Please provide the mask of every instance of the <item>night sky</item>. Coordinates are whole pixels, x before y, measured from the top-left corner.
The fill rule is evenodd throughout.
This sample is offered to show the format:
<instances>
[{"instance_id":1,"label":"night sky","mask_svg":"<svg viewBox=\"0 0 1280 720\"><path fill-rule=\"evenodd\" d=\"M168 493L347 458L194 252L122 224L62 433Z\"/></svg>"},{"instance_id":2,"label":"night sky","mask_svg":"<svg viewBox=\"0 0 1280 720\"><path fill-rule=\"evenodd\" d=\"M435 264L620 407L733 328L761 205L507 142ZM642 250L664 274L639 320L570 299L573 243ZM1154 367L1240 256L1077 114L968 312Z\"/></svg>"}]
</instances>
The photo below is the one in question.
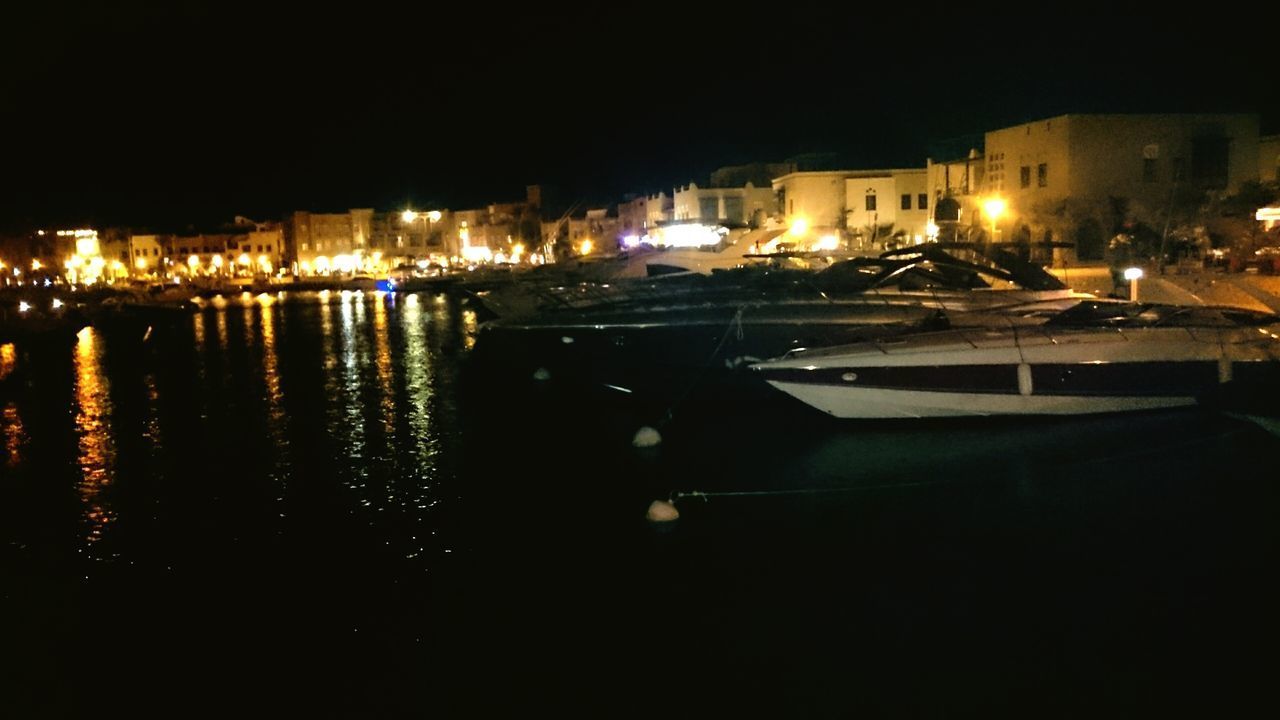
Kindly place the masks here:
<instances>
[{"instance_id":1,"label":"night sky","mask_svg":"<svg viewBox=\"0 0 1280 720\"><path fill-rule=\"evenodd\" d=\"M239 11L227 3L177 2L158 11L136 1L109 8L63 4L19 13L0 30L5 137L0 224L5 230L84 223L159 226L278 215L293 209L464 207L520 197L529 182L559 186L565 198L599 202L702 178L717 166L817 152L835 153L850 166L919 165L938 142L1063 112L1260 112L1265 133L1277 130L1280 51L1250 16L1170 21L1056 5L1057 19L970 8L962 15L932 15L920 4L895 17L849 5L841 9L773 5L765 12L737 8L738 19L702 19L687 7L644 5L506 12L480 2L467 9L378 12L366 4L334 11L304 6L269 16Z\"/></svg>"}]
</instances>

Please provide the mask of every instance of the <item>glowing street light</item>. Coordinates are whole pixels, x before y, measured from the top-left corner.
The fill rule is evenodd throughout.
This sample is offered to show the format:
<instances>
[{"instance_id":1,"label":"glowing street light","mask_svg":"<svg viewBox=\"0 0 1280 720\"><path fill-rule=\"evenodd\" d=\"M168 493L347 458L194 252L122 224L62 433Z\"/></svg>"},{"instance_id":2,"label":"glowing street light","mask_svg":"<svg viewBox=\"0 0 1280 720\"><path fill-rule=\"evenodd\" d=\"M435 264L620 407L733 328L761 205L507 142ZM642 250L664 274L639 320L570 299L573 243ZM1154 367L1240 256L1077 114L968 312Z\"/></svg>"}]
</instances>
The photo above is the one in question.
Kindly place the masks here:
<instances>
[{"instance_id":1,"label":"glowing street light","mask_svg":"<svg viewBox=\"0 0 1280 720\"><path fill-rule=\"evenodd\" d=\"M593 248L593 242L589 239L584 239L581 243L581 255L589 255Z\"/></svg>"},{"instance_id":2,"label":"glowing street light","mask_svg":"<svg viewBox=\"0 0 1280 720\"><path fill-rule=\"evenodd\" d=\"M420 215L415 211L407 209L408 210L403 211L401 215L402 221L407 224L414 222Z\"/></svg>"},{"instance_id":3,"label":"glowing street light","mask_svg":"<svg viewBox=\"0 0 1280 720\"><path fill-rule=\"evenodd\" d=\"M1143 269L1139 267L1129 267L1124 270L1123 277L1130 282L1130 302L1138 302L1138 282L1144 275Z\"/></svg>"},{"instance_id":4,"label":"glowing street light","mask_svg":"<svg viewBox=\"0 0 1280 720\"><path fill-rule=\"evenodd\" d=\"M187 262L188 266L193 270L195 270L199 264L199 260L198 256L193 254L188 257Z\"/></svg>"},{"instance_id":5,"label":"glowing street light","mask_svg":"<svg viewBox=\"0 0 1280 720\"><path fill-rule=\"evenodd\" d=\"M997 222L1000 216L1004 214L1007 208L1007 204L1004 199L997 197L993 197L986 200L983 204L983 208L985 213L991 221L991 242L996 241L997 226Z\"/></svg>"},{"instance_id":6,"label":"glowing street light","mask_svg":"<svg viewBox=\"0 0 1280 720\"><path fill-rule=\"evenodd\" d=\"M216 254L212 256L211 261L213 267L219 270L222 268L224 262L223 258L220 254Z\"/></svg>"}]
</instances>

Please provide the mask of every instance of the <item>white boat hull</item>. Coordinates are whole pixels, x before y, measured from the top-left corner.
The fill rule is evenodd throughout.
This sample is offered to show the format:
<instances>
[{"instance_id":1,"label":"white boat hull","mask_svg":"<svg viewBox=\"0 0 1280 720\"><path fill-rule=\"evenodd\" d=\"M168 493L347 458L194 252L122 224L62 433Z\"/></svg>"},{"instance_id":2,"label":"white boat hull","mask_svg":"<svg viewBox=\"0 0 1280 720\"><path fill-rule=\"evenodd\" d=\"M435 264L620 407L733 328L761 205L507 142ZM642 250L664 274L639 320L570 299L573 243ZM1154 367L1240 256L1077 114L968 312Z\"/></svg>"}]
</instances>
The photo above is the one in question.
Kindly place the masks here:
<instances>
[{"instance_id":1,"label":"white boat hull","mask_svg":"<svg viewBox=\"0 0 1280 720\"><path fill-rule=\"evenodd\" d=\"M933 418L976 416L1043 415L1073 415L1129 412L1193 406L1197 403L1195 397L1055 396L1032 396L920 391L804 384L770 381L770 385L834 417L854 419Z\"/></svg>"},{"instance_id":2,"label":"white boat hull","mask_svg":"<svg viewBox=\"0 0 1280 720\"><path fill-rule=\"evenodd\" d=\"M1280 378L1280 343L1275 326L1242 328L1164 327L1133 329L1055 329L1041 328L971 329L920 334L805 353L753 366L771 385L824 412L839 418L907 418L1018 415L1073 415L1129 412L1193 406L1199 397L1232 380L1248 383Z\"/></svg>"}]
</instances>

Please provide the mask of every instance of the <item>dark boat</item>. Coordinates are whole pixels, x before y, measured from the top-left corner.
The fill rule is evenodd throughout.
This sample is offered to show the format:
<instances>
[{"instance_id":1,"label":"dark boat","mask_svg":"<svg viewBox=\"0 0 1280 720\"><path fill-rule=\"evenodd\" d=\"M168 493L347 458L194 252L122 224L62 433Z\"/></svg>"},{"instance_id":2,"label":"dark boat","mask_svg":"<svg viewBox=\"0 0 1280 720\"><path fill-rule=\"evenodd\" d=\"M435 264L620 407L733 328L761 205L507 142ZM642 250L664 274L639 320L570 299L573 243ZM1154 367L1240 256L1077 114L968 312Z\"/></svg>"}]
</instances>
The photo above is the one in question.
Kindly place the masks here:
<instances>
[{"instance_id":1,"label":"dark boat","mask_svg":"<svg viewBox=\"0 0 1280 720\"><path fill-rule=\"evenodd\" d=\"M697 275L539 289L538 311L483 324L472 356L476 363L517 372L575 378L627 388L664 383L674 374L732 368L804 347L828 346L899 333L949 327L967 317L998 313L1010 316L1066 307L1088 296L1075 293L1042 268L1023 262L1009 253L980 254L974 246L923 245L869 258L845 260L817 273L764 267Z\"/></svg>"}]
</instances>

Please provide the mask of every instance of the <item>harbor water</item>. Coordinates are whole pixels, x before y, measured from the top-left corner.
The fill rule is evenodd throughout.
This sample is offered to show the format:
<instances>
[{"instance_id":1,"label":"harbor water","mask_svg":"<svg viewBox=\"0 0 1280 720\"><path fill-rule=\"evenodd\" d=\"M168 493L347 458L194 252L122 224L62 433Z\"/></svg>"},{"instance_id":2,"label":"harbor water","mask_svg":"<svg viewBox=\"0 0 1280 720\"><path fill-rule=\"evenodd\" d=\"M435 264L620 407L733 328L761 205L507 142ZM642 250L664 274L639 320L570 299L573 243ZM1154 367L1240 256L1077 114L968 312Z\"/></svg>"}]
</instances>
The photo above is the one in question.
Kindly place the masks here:
<instances>
[{"instance_id":1,"label":"harbor water","mask_svg":"<svg viewBox=\"0 0 1280 720\"><path fill-rule=\"evenodd\" d=\"M316 716L768 716L1133 715L1193 707L1224 711L1275 708L1272 654L1280 638L1280 489L1274 471L1280 440L1247 421L1196 411L1039 421L849 423L832 420L745 377L682 379L660 398L606 383L471 363L479 318L465 302L444 295L325 292L217 297L169 325L87 328L68 341L0 350L0 717L73 717L113 711L150 715L277 713ZM657 525L644 517L653 500L673 500L681 518ZM663 438L655 448L633 449L632 437L647 425Z\"/></svg>"}]
</instances>

